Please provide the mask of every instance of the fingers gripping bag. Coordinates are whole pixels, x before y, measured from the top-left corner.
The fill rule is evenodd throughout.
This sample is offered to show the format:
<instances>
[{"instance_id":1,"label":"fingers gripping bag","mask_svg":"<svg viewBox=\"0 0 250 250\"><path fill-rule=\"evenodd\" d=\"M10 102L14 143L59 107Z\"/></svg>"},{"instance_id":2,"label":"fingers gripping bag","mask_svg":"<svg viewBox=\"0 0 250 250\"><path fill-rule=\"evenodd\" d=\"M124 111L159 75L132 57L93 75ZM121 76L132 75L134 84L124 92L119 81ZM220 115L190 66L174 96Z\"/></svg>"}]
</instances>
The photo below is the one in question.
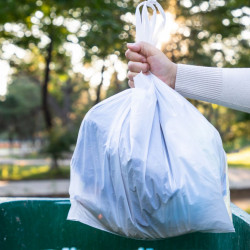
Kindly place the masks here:
<instances>
[{"instance_id":1,"label":"fingers gripping bag","mask_svg":"<svg viewBox=\"0 0 250 250\"><path fill-rule=\"evenodd\" d=\"M140 73L134 79L135 88L126 90L111 97L94 106L86 115L80 127L77 143L71 162L70 195L71 206L67 219L78 221L93 227L123 236L138 239L156 239L165 238L195 231L220 233L225 232L234 232L230 207L226 157L219 133L201 114L198 110L183 97L152 74L147 75ZM165 19L165 14L161 6L155 1L145 1L138 5L136 12L136 31L137 41L146 41L154 45L157 41L157 35L164 25ZM156 29L157 8L163 17L162 26ZM147 7L153 8L153 15L149 19Z\"/></svg>"}]
</instances>

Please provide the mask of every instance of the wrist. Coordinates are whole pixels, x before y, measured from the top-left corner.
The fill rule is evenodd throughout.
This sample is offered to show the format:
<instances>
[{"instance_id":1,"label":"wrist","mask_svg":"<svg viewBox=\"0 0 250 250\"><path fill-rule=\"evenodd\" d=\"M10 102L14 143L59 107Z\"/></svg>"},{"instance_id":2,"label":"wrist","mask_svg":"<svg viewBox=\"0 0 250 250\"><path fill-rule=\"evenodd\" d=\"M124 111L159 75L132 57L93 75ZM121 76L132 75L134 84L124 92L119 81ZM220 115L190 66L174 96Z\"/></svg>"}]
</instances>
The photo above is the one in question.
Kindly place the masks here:
<instances>
[{"instance_id":1,"label":"wrist","mask_svg":"<svg viewBox=\"0 0 250 250\"><path fill-rule=\"evenodd\" d=\"M174 90L175 89L175 85L177 72L177 64L173 63L172 62L173 67L172 68L172 72L171 76L172 74L170 82L170 88L171 86Z\"/></svg>"},{"instance_id":2,"label":"wrist","mask_svg":"<svg viewBox=\"0 0 250 250\"><path fill-rule=\"evenodd\" d=\"M177 72L177 64L171 62L171 67L169 64L166 74L166 78L164 80L165 83L173 89L175 89L176 78Z\"/></svg>"}]
</instances>

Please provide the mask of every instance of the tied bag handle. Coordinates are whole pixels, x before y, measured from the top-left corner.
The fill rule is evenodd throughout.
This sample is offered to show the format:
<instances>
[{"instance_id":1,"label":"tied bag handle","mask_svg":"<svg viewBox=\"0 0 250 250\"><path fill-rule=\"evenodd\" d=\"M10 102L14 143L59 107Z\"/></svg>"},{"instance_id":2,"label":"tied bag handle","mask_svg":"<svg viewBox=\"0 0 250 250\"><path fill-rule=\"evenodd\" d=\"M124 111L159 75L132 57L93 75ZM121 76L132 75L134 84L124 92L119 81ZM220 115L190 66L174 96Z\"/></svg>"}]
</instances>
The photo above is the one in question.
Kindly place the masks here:
<instances>
[{"instance_id":1,"label":"tied bag handle","mask_svg":"<svg viewBox=\"0 0 250 250\"><path fill-rule=\"evenodd\" d=\"M159 3L155 0L149 0L141 3L137 6L136 11L136 42L143 41L147 42L153 45L156 45L158 38L159 32L165 27L166 19L165 13L163 9ZM156 22L157 12L156 14L157 9L161 14L163 18L163 20L159 26L160 27L156 28ZM148 7L149 7L154 10L153 11L153 15L150 20L149 18L149 14L147 8ZM140 7L143 6L142 11L142 15L140 12Z\"/></svg>"}]
</instances>

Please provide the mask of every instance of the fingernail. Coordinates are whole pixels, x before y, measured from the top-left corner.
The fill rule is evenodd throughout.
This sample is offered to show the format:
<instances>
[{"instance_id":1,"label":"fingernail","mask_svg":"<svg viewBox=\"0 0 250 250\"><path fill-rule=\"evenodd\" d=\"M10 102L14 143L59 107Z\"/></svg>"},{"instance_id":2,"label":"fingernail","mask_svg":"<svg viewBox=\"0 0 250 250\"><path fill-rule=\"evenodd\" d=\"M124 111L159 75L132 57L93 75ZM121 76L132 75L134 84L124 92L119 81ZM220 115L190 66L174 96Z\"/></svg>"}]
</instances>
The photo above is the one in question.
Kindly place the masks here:
<instances>
[{"instance_id":1,"label":"fingernail","mask_svg":"<svg viewBox=\"0 0 250 250\"><path fill-rule=\"evenodd\" d=\"M132 46L136 43L127 43L127 46Z\"/></svg>"}]
</instances>

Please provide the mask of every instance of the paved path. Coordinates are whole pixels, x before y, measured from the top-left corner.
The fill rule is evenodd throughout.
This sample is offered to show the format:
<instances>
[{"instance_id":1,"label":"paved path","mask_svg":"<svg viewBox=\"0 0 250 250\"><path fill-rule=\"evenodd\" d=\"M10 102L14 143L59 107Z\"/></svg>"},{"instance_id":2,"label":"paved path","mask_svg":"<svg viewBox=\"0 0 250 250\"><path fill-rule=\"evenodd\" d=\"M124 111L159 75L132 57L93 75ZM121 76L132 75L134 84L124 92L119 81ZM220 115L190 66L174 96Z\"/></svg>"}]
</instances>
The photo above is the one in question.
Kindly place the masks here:
<instances>
[{"instance_id":1,"label":"paved path","mask_svg":"<svg viewBox=\"0 0 250 250\"><path fill-rule=\"evenodd\" d=\"M70 183L68 179L61 180L48 180L26 181L0 181L0 197L15 197L22 196L20 197L38 196L36 197L43 196L43 197L50 196L55 196L68 197L69 183ZM241 208L246 209L250 208L250 169L235 169L229 168L229 175L230 189L233 190L238 190L238 191L242 189L247 190L249 189L249 197L247 191L247 195L243 198L237 198L238 194L231 201Z\"/></svg>"},{"instance_id":2,"label":"paved path","mask_svg":"<svg viewBox=\"0 0 250 250\"><path fill-rule=\"evenodd\" d=\"M250 169L236 168L229 168L229 175L230 187L233 189L250 189ZM3 158L5 159L0 159L0 164L11 164L20 166L33 165L37 166L42 165L50 165L51 161L50 159L23 159ZM64 160L59 160L59 162L58 162L60 166L70 166L70 159L66 159ZM58 184L54 184L57 182L54 182L53 186L60 185ZM1 194L1 189L0 191L0 196Z\"/></svg>"},{"instance_id":3,"label":"paved path","mask_svg":"<svg viewBox=\"0 0 250 250\"><path fill-rule=\"evenodd\" d=\"M244 189L250 189L250 169L238 168L229 168L229 173L228 171L229 177L229 181L230 189L239 189L237 190Z\"/></svg>"},{"instance_id":4,"label":"paved path","mask_svg":"<svg viewBox=\"0 0 250 250\"><path fill-rule=\"evenodd\" d=\"M0 196L4 197L9 196L67 196L68 194L69 184L69 180L36 180L32 181L28 180L30 181L0 181Z\"/></svg>"},{"instance_id":5,"label":"paved path","mask_svg":"<svg viewBox=\"0 0 250 250\"><path fill-rule=\"evenodd\" d=\"M63 180L46 180L24 181L0 181L0 196L27 196L32 195L30 196L37 195L68 195L69 181L70 180L67 179ZM229 168L229 177L230 189L238 190L243 189L250 189L250 169L235 169Z\"/></svg>"}]
</instances>

